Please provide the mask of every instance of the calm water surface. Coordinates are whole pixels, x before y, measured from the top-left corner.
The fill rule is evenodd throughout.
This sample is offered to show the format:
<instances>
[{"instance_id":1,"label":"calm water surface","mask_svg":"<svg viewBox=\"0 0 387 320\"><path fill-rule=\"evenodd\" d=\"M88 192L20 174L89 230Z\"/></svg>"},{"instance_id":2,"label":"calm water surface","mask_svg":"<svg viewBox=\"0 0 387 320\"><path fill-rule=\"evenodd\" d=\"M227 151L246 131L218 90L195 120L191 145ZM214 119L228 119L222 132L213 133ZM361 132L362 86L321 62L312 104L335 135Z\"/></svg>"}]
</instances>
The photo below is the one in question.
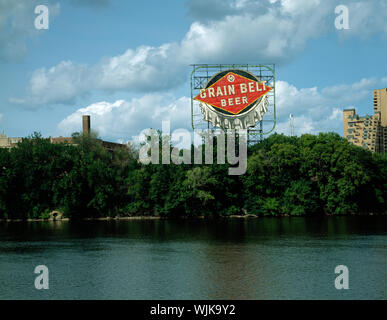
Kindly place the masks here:
<instances>
[{"instance_id":1,"label":"calm water surface","mask_svg":"<svg viewBox=\"0 0 387 320\"><path fill-rule=\"evenodd\" d=\"M63 222L0 223L0 299L387 299L387 217L365 217L291 218L235 219L223 221L167 221L153 220L131 221ZM50 273L50 289L37 291L34 286L34 267L42 264L48 266ZM334 286L334 268L342 263L349 268L349 290L336 290Z\"/></svg>"}]
</instances>

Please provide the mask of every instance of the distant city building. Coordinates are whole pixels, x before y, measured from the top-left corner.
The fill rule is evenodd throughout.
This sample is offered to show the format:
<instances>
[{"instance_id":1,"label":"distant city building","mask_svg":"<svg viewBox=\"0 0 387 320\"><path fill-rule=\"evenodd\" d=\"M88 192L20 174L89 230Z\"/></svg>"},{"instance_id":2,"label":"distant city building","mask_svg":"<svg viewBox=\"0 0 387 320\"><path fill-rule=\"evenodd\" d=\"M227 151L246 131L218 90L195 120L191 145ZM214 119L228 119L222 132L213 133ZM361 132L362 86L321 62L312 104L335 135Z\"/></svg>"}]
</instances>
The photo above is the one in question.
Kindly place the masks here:
<instances>
[{"instance_id":1,"label":"distant city building","mask_svg":"<svg viewBox=\"0 0 387 320\"><path fill-rule=\"evenodd\" d=\"M361 116L357 115L355 109L346 109L343 111L344 129L344 137L350 142L355 145L368 149L373 152L382 153L387 153L387 88L381 89L373 90L373 95L374 115L369 115Z\"/></svg>"},{"instance_id":2,"label":"distant city building","mask_svg":"<svg viewBox=\"0 0 387 320\"><path fill-rule=\"evenodd\" d=\"M7 137L3 131L0 136L0 148L11 148L15 146L19 142L23 139L22 138L16 137Z\"/></svg>"},{"instance_id":3,"label":"distant city building","mask_svg":"<svg viewBox=\"0 0 387 320\"><path fill-rule=\"evenodd\" d=\"M0 136L0 148L11 148L15 146L23 139L18 137L16 138L10 138L6 136L3 132ZM119 149L123 149L128 146L124 144L116 143L105 141L98 139L102 144L103 147L110 151L118 150ZM85 114L82 118L82 131L84 135L90 134L90 127L91 129L90 120L90 116ZM69 144L74 144L72 137L65 137L59 136L61 137L50 137L50 142L56 144L62 143Z\"/></svg>"}]
</instances>

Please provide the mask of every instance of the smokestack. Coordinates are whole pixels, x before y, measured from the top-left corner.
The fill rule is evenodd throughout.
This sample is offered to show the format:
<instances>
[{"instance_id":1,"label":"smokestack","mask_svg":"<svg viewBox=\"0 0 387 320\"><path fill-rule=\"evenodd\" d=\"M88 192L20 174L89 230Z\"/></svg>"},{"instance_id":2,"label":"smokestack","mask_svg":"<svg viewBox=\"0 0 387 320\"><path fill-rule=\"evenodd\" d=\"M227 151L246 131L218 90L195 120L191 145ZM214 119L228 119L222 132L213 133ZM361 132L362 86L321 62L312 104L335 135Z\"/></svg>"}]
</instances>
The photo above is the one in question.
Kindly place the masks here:
<instances>
[{"instance_id":1,"label":"smokestack","mask_svg":"<svg viewBox=\"0 0 387 320\"><path fill-rule=\"evenodd\" d=\"M90 115L83 115L82 118L83 134L85 135L89 135L90 133Z\"/></svg>"}]
</instances>

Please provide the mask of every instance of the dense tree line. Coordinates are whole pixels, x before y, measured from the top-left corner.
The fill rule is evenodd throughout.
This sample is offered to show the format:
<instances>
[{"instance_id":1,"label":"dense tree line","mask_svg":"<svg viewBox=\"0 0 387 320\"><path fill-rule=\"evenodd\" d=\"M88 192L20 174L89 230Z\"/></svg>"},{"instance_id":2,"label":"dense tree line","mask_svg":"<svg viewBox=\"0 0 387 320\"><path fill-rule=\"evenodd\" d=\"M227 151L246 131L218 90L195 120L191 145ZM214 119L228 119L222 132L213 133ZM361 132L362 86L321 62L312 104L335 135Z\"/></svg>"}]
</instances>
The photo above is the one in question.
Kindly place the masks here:
<instances>
[{"instance_id":1,"label":"dense tree line","mask_svg":"<svg viewBox=\"0 0 387 320\"><path fill-rule=\"evenodd\" d=\"M352 145L335 133L306 134L299 137L290 137L276 134L249 148L247 172L241 176L228 176L228 164L199 165L191 164L171 165L155 164L144 165L139 162L135 149L121 150L112 153L103 148L100 141L94 136L72 135L76 145L54 144L36 133L9 150L0 148L0 218L47 218L50 211L60 209L67 217L74 218L138 215L155 215L167 217L192 217L201 216L212 217L238 214L277 215L299 215L381 213L387 212L387 158Z\"/></svg>"}]
</instances>

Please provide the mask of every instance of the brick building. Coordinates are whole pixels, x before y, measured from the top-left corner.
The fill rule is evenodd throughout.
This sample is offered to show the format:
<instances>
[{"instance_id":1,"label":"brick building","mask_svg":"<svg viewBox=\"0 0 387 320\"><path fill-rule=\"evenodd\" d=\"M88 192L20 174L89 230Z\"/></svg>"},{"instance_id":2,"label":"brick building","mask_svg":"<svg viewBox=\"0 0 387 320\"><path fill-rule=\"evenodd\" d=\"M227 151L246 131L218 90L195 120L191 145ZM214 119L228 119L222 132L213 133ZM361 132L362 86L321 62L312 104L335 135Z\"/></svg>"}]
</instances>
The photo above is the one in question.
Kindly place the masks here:
<instances>
[{"instance_id":1,"label":"brick building","mask_svg":"<svg viewBox=\"0 0 387 320\"><path fill-rule=\"evenodd\" d=\"M11 148L17 145L22 139L18 137L14 138L7 137L3 132L0 136L0 148ZM119 149L123 149L127 147L125 144L110 142L98 139L101 141L103 147L110 151L114 151ZM82 118L82 131L84 135L90 134L91 127L90 120L90 116L85 114ZM50 142L55 144L60 143L70 144L74 144L72 137L65 137L59 136L61 137L50 137Z\"/></svg>"}]
</instances>

